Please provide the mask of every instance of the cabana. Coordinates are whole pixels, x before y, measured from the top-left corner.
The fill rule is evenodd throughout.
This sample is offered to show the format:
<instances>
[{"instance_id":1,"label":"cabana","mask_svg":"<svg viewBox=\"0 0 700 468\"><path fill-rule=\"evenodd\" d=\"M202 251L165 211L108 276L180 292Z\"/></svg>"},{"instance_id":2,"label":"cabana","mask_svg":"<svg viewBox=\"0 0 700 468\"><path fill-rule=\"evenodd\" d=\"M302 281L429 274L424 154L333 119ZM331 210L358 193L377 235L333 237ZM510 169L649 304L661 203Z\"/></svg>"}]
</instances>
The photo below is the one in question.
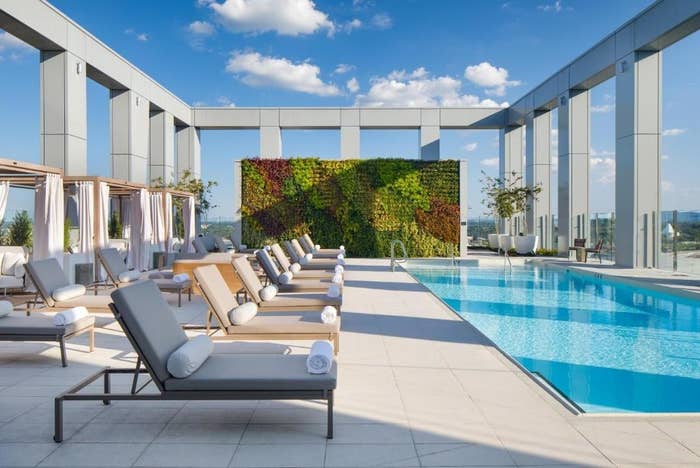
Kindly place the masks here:
<instances>
[{"instance_id":1,"label":"cabana","mask_svg":"<svg viewBox=\"0 0 700 468\"><path fill-rule=\"evenodd\" d=\"M64 187L75 201L79 230L77 253L82 254L80 260L95 264L94 272L96 281L104 277L97 265L94 253L97 249L109 247L110 200L116 198L119 202L120 214L124 223L126 216L123 208L128 207L128 221L130 225L126 230L129 234L128 262L131 266L140 270L148 265L149 246L151 241L150 229L150 212L148 208L145 214L141 214L141 198L147 199L147 185L130 182L125 180L96 176L65 176ZM73 269L68 265L64 265L67 274L72 278Z\"/></svg>"},{"instance_id":2,"label":"cabana","mask_svg":"<svg viewBox=\"0 0 700 468\"><path fill-rule=\"evenodd\" d=\"M153 228L153 243L161 252L173 252L173 242L174 238L173 227L173 207L177 200L181 200L182 210L182 218L184 230L181 248L181 253L188 253L195 252L191 242L195 237L195 201L193 193L169 188L150 188L151 206L151 216Z\"/></svg>"}]
</instances>

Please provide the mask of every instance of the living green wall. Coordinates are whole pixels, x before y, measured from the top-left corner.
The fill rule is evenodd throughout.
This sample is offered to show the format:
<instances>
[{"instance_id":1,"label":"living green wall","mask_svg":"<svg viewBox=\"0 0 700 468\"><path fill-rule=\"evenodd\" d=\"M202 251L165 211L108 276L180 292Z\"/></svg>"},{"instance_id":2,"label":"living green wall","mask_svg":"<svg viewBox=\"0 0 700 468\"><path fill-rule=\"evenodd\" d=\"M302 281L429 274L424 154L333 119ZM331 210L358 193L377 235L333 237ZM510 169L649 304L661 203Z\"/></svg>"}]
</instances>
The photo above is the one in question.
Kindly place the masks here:
<instances>
[{"instance_id":1,"label":"living green wall","mask_svg":"<svg viewBox=\"0 0 700 468\"><path fill-rule=\"evenodd\" d=\"M353 257L388 257L392 238L404 241L410 257L447 256L457 252L459 241L459 162L450 160L426 161L391 159L347 160L322 160L315 158L274 159L255 159L242 160L242 218L243 242L252 247L296 237L309 231L312 238L322 246L335 247L342 244Z\"/></svg>"}]
</instances>

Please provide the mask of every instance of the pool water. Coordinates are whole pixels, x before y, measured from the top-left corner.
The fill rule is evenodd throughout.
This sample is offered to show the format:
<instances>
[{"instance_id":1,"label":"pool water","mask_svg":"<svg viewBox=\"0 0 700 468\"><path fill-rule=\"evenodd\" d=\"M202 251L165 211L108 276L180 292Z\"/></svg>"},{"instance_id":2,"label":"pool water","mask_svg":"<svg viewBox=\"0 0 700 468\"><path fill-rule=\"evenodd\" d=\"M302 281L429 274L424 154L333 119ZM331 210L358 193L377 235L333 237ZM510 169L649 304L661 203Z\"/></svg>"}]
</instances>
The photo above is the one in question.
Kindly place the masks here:
<instances>
[{"instance_id":1,"label":"pool water","mask_svg":"<svg viewBox=\"0 0 700 468\"><path fill-rule=\"evenodd\" d=\"M542 266L514 266L509 272L502 267L464 266L453 268L425 263L409 263L406 268L413 276L528 370L541 375L553 386L587 412L700 412L700 301L633 286L620 282Z\"/></svg>"}]
</instances>

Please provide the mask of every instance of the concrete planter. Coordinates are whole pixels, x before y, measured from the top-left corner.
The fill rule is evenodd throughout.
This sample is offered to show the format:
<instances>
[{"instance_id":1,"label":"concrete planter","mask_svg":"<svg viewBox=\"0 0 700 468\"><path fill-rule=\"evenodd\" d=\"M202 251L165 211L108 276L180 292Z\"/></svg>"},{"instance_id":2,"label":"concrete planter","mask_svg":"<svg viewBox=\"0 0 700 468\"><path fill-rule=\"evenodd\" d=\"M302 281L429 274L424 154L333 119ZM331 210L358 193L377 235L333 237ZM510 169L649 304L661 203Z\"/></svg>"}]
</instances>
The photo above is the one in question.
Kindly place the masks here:
<instances>
[{"instance_id":1,"label":"concrete planter","mask_svg":"<svg viewBox=\"0 0 700 468\"><path fill-rule=\"evenodd\" d=\"M498 234L488 234L488 242L489 248L490 248L495 250L499 248L498 240L500 235Z\"/></svg>"},{"instance_id":2,"label":"concrete planter","mask_svg":"<svg viewBox=\"0 0 700 468\"><path fill-rule=\"evenodd\" d=\"M513 236L506 234L502 234L498 236L498 239L500 250L504 251L504 252L509 250L514 247L513 246Z\"/></svg>"},{"instance_id":3,"label":"concrete planter","mask_svg":"<svg viewBox=\"0 0 700 468\"><path fill-rule=\"evenodd\" d=\"M534 253L538 247L538 243L539 239L537 235L526 235L524 236L515 236L513 241L515 250L519 254L523 254Z\"/></svg>"}]
</instances>

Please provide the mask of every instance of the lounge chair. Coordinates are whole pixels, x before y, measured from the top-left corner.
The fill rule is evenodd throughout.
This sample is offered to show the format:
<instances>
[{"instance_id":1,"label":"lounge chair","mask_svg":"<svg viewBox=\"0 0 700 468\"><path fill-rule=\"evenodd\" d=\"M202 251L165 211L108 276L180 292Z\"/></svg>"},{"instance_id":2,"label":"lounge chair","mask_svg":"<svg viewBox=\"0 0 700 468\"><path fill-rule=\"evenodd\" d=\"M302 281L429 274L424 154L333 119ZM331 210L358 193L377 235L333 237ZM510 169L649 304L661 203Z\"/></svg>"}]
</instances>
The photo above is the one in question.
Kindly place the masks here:
<instances>
[{"instance_id":1,"label":"lounge chair","mask_svg":"<svg viewBox=\"0 0 700 468\"><path fill-rule=\"evenodd\" d=\"M270 282L278 287L279 292L327 292L328 288L333 284L329 278L323 279L305 279L293 278L290 283L285 284L281 283L280 278L282 274L272 258L266 250L262 249L255 252L255 256Z\"/></svg>"},{"instance_id":2,"label":"lounge chair","mask_svg":"<svg viewBox=\"0 0 700 468\"><path fill-rule=\"evenodd\" d=\"M294 277L300 279L330 279L334 274L334 269L324 269L326 270L318 269L304 270L302 266L302 270L294 273ZM271 250L273 255L277 261L279 266L285 271L290 271L291 263L279 244L276 243L271 245Z\"/></svg>"},{"instance_id":3,"label":"lounge chair","mask_svg":"<svg viewBox=\"0 0 700 468\"><path fill-rule=\"evenodd\" d=\"M233 235L232 234L229 238L233 246L236 253L240 253L253 254L257 249L252 248L248 248L248 246L244 244L239 243L235 240Z\"/></svg>"},{"instance_id":4,"label":"lounge chair","mask_svg":"<svg viewBox=\"0 0 700 468\"><path fill-rule=\"evenodd\" d=\"M597 255L599 259L599 263L603 264L602 263L602 254L603 240L599 240L594 248L586 248L586 252L592 254Z\"/></svg>"},{"instance_id":5,"label":"lounge chair","mask_svg":"<svg viewBox=\"0 0 700 468\"><path fill-rule=\"evenodd\" d=\"M345 251L339 248L319 248L317 249L309 234L307 233L298 238L298 240L303 249L308 253L312 253L314 257L323 258L336 258L340 253L345 254Z\"/></svg>"},{"instance_id":6,"label":"lounge chair","mask_svg":"<svg viewBox=\"0 0 700 468\"><path fill-rule=\"evenodd\" d=\"M299 243L295 238L290 241L285 241L285 247L290 257L293 261L298 263L305 269L309 269L332 270L337 265L337 261L334 259L327 259L329 258L322 259L312 258L309 262L304 262L302 259L306 254L301 247Z\"/></svg>"},{"instance_id":7,"label":"lounge chair","mask_svg":"<svg viewBox=\"0 0 700 468\"><path fill-rule=\"evenodd\" d=\"M141 273L135 270L129 270L118 252L115 248L97 249L97 257L107 273L109 279L114 286L118 287L130 284L141 279ZM178 307L181 307L182 292L187 292L189 301L191 301L192 289L192 282L190 279L180 282L176 281L171 278L161 277L159 278L152 278L161 291L170 292L176 292L178 295ZM156 275L166 275L163 273L155 272Z\"/></svg>"},{"instance_id":8,"label":"lounge chair","mask_svg":"<svg viewBox=\"0 0 700 468\"><path fill-rule=\"evenodd\" d=\"M243 257L233 259L232 264L236 273L241 281L247 294L257 305L261 312L272 311L320 311L326 306L332 306L336 308L339 314L342 303L342 295L336 298L332 298L323 293L279 293L269 300L263 301L260 295L263 285L247 259Z\"/></svg>"},{"instance_id":9,"label":"lounge chair","mask_svg":"<svg viewBox=\"0 0 700 468\"><path fill-rule=\"evenodd\" d=\"M326 324L322 322L319 312L292 313L284 313L276 314L272 312L257 315L249 321L241 325L233 325L229 318L229 312L239 305L234 295L230 291L217 267L212 265L195 268L194 273L195 280L208 307L207 328L208 334L212 314L216 319L223 334L210 336L216 340L229 340L233 339L248 340L314 340L321 339L333 342L336 355L339 348L340 318L338 316L333 324Z\"/></svg>"},{"instance_id":10,"label":"lounge chair","mask_svg":"<svg viewBox=\"0 0 700 468\"><path fill-rule=\"evenodd\" d=\"M84 317L70 324L63 326L57 326L53 324L52 318L44 315L30 317L13 313L0 319L0 341L55 341L59 343L62 367L67 367L67 362L65 341L84 333L89 333L89 349L91 353L94 349L94 330L95 316Z\"/></svg>"},{"instance_id":11,"label":"lounge chair","mask_svg":"<svg viewBox=\"0 0 700 468\"><path fill-rule=\"evenodd\" d=\"M27 276L36 287L35 299L27 307L27 316L37 308L39 296L43 300L44 307L40 310L49 311L63 310L79 306L84 306L91 312L108 312L111 298L105 295L96 295L85 294L65 300L57 300L53 297L53 293L60 288L72 286L55 257L48 259L28 262L25 266Z\"/></svg>"},{"instance_id":12,"label":"lounge chair","mask_svg":"<svg viewBox=\"0 0 700 468\"><path fill-rule=\"evenodd\" d=\"M337 367L335 362L328 374L311 374L306 371L306 355L254 354L211 354L194 373L184 378L175 378L169 373L167 363L171 354L189 340L179 325L172 311L153 282L144 280L129 287L115 290L112 294L114 302L111 306L112 311L138 356L136 368L106 368L87 378L55 398L54 440L60 443L63 439L63 405L65 401L83 400L98 401L108 404L113 400L144 401L183 400L267 400L288 399L327 400L327 438L333 438L333 395L337 381ZM115 374L134 374L131 392L111 393L110 377ZM157 393L140 393L145 386L137 388L137 379L140 374L149 374L157 389ZM105 388L102 393L82 393L80 392L101 377Z\"/></svg>"}]
</instances>

